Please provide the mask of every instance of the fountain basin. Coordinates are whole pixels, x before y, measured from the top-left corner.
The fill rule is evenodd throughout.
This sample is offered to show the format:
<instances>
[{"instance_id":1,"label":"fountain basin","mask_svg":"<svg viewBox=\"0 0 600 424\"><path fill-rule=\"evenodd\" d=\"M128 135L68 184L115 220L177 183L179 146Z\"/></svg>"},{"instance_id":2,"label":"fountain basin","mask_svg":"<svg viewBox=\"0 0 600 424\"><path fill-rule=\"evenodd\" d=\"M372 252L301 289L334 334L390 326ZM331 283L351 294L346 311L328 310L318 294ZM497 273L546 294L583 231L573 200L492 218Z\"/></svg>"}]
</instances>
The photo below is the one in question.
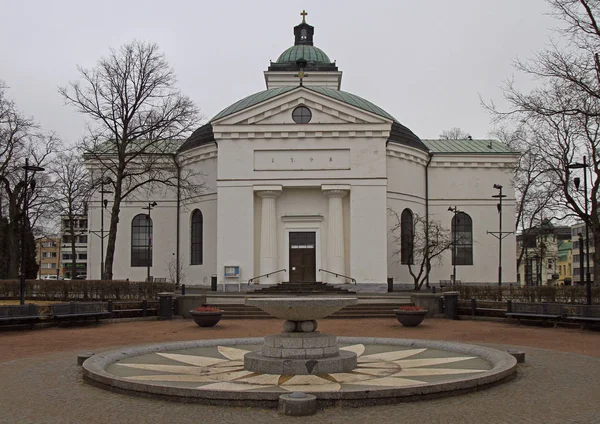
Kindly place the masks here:
<instances>
[{"instance_id":1,"label":"fountain basin","mask_svg":"<svg viewBox=\"0 0 600 424\"><path fill-rule=\"evenodd\" d=\"M292 321L307 321L320 319L328 316L347 306L358 304L358 299L355 297L312 297L302 298L286 297L284 298L254 298L246 299L245 304L251 306L257 307L277 318Z\"/></svg>"}]
</instances>

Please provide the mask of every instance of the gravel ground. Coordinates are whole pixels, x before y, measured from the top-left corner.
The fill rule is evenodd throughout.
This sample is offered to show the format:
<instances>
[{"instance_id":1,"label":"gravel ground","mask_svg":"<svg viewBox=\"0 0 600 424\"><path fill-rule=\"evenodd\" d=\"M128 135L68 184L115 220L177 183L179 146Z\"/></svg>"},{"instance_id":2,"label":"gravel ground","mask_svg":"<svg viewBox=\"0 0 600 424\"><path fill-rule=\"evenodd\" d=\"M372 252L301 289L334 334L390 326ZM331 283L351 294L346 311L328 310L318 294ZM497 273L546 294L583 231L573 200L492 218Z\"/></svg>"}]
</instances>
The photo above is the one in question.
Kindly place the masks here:
<instances>
[{"instance_id":1,"label":"gravel ground","mask_svg":"<svg viewBox=\"0 0 600 424\"><path fill-rule=\"evenodd\" d=\"M534 327L492 322L469 321L427 320L418 328L402 328L392 319L336 320L319 321L320 331L349 336L400 337L463 341L505 349L519 345L527 354L527 363L519 366L518 378L510 382L478 392L440 399L363 408L327 408L310 417L282 417L274 410L251 408L221 407L176 403L117 394L87 385L82 381L80 368L76 364L76 355L84 351L97 352L118 346L179 340L258 336L281 331L281 320L223 320L213 329L201 329L191 322L182 320L105 323L98 326L41 329L0 333L0 423L127 423L132 422L155 423L237 423L241 422L272 423L280 422L317 423L339 423L376 421L382 423L577 423L600 423L600 409L597 397L600 385L600 333L576 329Z\"/></svg>"}]
</instances>

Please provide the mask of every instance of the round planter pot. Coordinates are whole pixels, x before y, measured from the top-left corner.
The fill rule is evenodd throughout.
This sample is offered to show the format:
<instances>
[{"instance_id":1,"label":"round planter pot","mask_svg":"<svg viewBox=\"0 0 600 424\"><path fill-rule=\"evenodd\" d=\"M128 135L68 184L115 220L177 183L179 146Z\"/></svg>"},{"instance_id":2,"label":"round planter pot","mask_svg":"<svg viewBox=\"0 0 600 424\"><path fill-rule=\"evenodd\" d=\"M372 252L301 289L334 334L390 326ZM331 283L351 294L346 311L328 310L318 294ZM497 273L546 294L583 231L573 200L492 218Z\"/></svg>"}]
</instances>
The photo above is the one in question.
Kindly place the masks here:
<instances>
[{"instance_id":1,"label":"round planter pot","mask_svg":"<svg viewBox=\"0 0 600 424\"><path fill-rule=\"evenodd\" d=\"M410 327L414 327L420 325L428 311L427 310L413 311L405 311L396 309L392 312L394 312L399 323L405 326Z\"/></svg>"},{"instance_id":2,"label":"round planter pot","mask_svg":"<svg viewBox=\"0 0 600 424\"><path fill-rule=\"evenodd\" d=\"M200 312L191 310L190 313L196 324L202 327L212 327L216 325L220 320L222 316L222 312L212 312L214 311L206 312Z\"/></svg>"}]
</instances>

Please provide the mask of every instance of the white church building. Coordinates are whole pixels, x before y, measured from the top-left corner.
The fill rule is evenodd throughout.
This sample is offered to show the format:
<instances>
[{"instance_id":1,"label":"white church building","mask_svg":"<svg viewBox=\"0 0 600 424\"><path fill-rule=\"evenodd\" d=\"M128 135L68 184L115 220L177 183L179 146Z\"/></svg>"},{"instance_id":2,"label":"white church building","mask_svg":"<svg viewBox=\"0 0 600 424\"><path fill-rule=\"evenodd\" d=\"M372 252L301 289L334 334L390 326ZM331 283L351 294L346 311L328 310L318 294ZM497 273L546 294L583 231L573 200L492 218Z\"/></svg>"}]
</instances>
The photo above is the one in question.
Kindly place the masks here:
<instances>
[{"instance_id":1,"label":"white church building","mask_svg":"<svg viewBox=\"0 0 600 424\"><path fill-rule=\"evenodd\" d=\"M389 231L394 223L387 211L392 209L408 223L417 216L437 221L461 234L455 247L456 279L465 284L496 284L498 276L498 240L487 232L499 229L495 183L504 187L502 224L505 231L514 229L514 191L510 178L519 155L496 140L422 140L395 117L362 97L341 90L342 72L313 42L314 28L304 21L294 28L295 43L264 71L266 89L233 103L195 131L176 151L182 164L202 171L205 187L200 197L178 207L175 194L122 204L113 269L113 279L145 280L149 266L152 277L166 277L178 251L186 284L208 286L215 275L219 290L234 291L283 282L321 281L336 284L357 282L350 289L365 292L386 292L388 276L398 285L414 282ZM516 282L515 237L509 234L502 243L503 282ZM453 250L448 250L433 265L429 281L434 284L453 279ZM88 279L100 279L100 237L90 237L88 251ZM90 228L100 229L101 210L107 223L111 209L102 209L98 198L89 205ZM157 202L148 221L147 202ZM448 211L455 207L461 212Z\"/></svg>"}]
</instances>

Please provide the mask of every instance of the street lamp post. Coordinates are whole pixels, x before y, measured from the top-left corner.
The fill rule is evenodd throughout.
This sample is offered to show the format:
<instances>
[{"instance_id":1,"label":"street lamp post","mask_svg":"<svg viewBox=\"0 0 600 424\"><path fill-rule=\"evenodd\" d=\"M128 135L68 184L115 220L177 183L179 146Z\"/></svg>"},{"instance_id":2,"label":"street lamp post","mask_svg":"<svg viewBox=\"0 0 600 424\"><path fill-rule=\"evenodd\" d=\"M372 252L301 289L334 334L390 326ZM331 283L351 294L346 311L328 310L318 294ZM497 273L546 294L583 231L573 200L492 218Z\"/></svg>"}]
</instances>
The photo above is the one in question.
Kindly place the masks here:
<instances>
[{"instance_id":1,"label":"street lamp post","mask_svg":"<svg viewBox=\"0 0 600 424\"><path fill-rule=\"evenodd\" d=\"M499 243L498 252L498 286L501 287L502 283L502 239L513 233L512 231L508 232L502 232L502 199L507 196L502 193L503 186L498 184L494 184L493 187L498 190L500 194L492 195L492 198L498 198L500 203L496 204L499 215L499 228L498 232L487 231L487 233L492 235L497 238Z\"/></svg>"},{"instance_id":2,"label":"street lamp post","mask_svg":"<svg viewBox=\"0 0 600 424\"><path fill-rule=\"evenodd\" d=\"M588 306L592 304L591 283L590 267L589 258L590 254L589 245L589 223L588 204L587 181L587 171L588 165L586 161L586 156L583 156L583 163L575 163L567 165L567 169L583 169L584 175L584 195L585 231L586 241L585 239L586 247L586 298ZM580 178L576 177L573 180L577 190L579 190L580 182ZM581 278L579 282L584 282Z\"/></svg>"},{"instance_id":3,"label":"street lamp post","mask_svg":"<svg viewBox=\"0 0 600 424\"><path fill-rule=\"evenodd\" d=\"M21 261L20 284L20 305L24 305L25 301L26 266L26 245L25 238L26 233L25 228L28 223L28 203L27 194L30 184L28 175L28 171L39 172L46 170L41 167L29 164L28 158L25 159L25 164L22 168L25 172L24 185L23 208L23 215L21 231ZM34 186L34 180L31 181L32 189Z\"/></svg>"},{"instance_id":4,"label":"street lamp post","mask_svg":"<svg viewBox=\"0 0 600 424\"><path fill-rule=\"evenodd\" d=\"M106 209L109 200L104 199L104 194L108 194L112 193L112 191L104 189L104 185L111 181L103 179L101 183L101 188L100 192L101 196L101 203L100 207L101 217L101 237L100 235L101 243L101 271L100 276L101 280L104 280L105 271L104 264L104 209Z\"/></svg>"},{"instance_id":5,"label":"street lamp post","mask_svg":"<svg viewBox=\"0 0 600 424\"><path fill-rule=\"evenodd\" d=\"M447 210L454 213L453 225L451 225L451 228L453 240L452 244L453 246L452 252L453 272L452 281L452 285L455 286L456 282L456 253L457 235L457 231L458 221L457 214L461 212L456 206L450 207Z\"/></svg>"},{"instance_id":6,"label":"street lamp post","mask_svg":"<svg viewBox=\"0 0 600 424\"><path fill-rule=\"evenodd\" d=\"M152 241L152 238L150 234L151 216L151 211L156 205L157 207L157 202L149 202L147 207L146 207L142 209L148 210L147 218L148 218L148 238L147 261L147 281L150 281L151 255Z\"/></svg>"}]
</instances>

